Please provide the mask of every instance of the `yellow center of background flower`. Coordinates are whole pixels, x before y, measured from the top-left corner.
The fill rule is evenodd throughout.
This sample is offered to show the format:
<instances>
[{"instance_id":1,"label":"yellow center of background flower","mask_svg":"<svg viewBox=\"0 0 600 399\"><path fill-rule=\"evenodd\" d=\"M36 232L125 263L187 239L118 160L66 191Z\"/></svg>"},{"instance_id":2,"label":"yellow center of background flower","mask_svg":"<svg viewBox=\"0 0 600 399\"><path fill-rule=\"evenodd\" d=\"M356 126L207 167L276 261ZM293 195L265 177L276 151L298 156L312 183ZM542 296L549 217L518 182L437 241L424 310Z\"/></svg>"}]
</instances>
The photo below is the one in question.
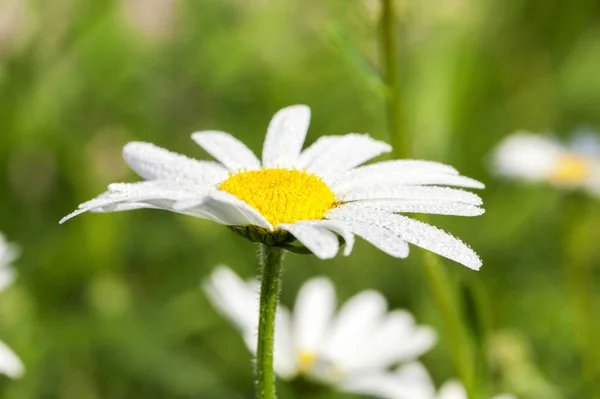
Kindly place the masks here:
<instances>
[{"instance_id":1,"label":"yellow center of background flower","mask_svg":"<svg viewBox=\"0 0 600 399\"><path fill-rule=\"evenodd\" d=\"M305 171L275 168L249 171L241 171L236 174L231 174L229 178L219 185L219 189L227 192L246 202L260 213L274 226L284 223L294 223L300 220L322 220L327 211L335 206L335 195L320 177Z\"/></svg>"},{"instance_id":2,"label":"yellow center of background flower","mask_svg":"<svg viewBox=\"0 0 600 399\"><path fill-rule=\"evenodd\" d=\"M313 365L317 359L314 353L310 352L301 352L298 356L298 368L302 371L306 371L310 369Z\"/></svg>"},{"instance_id":3,"label":"yellow center of background flower","mask_svg":"<svg viewBox=\"0 0 600 399\"><path fill-rule=\"evenodd\" d=\"M583 183L589 176L591 166L591 162L589 159L582 156L572 155L564 155L559 159L555 168L550 175L550 179L562 183L569 183L574 184Z\"/></svg>"}]
</instances>

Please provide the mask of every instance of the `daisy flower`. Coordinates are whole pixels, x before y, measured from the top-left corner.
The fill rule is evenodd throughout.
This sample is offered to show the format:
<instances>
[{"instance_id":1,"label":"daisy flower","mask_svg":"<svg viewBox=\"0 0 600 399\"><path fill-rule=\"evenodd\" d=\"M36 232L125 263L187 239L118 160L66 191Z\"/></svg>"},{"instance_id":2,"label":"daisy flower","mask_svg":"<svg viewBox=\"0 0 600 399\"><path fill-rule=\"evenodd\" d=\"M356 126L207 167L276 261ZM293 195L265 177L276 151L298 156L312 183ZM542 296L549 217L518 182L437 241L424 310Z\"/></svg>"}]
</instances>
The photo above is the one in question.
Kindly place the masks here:
<instances>
[{"instance_id":1,"label":"daisy flower","mask_svg":"<svg viewBox=\"0 0 600 399\"><path fill-rule=\"evenodd\" d=\"M581 188L595 194L600 194L600 140L597 135L586 133L575 134L569 143L564 144L553 138L525 132L518 132L504 139L498 146L493 155L493 168L498 174L508 177L521 179L529 181L541 181L568 188Z\"/></svg>"},{"instance_id":2,"label":"daisy flower","mask_svg":"<svg viewBox=\"0 0 600 399\"><path fill-rule=\"evenodd\" d=\"M278 309L275 336L274 359L275 372L282 378L289 380L302 376L316 382L332 386L344 391L361 393L360 386L363 380L382 373L392 365L413 360L429 350L436 341L436 333L429 327L416 325L413 316L405 310L388 311L386 299L378 292L370 290L361 292L351 298L336 312L336 297L334 287L330 280L324 277L317 277L305 282L299 290L292 313L282 305ZM246 282L228 268L222 266L215 269L203 285L204 290L215 307L236 325L241 332L249 349L255 354L256 348L256 334L258 322L258 298L256 281Z\"/></svg>"},{"instance_id":3,"label":"daisy flower","mask_svg":"<svg viewBox=\"0 0 600 399\"><path fill-rule=\"evenodd\" d=\"M0 293L6 289L14 280L15 274L10 264L18 257L18 250L16 246L7 242L3 234L0 232ZM18 378L24 373L24 367L21 361L15 353L4 343L0 340L0 373L8 376L12 378Z\"/></svg>"},{"instance_id":4,"label":"daisy flower","mask_svg":"<svg viewBox=\"0 0 600 399\"><path fill-rule=\"evenodd\" d=\"M420 362L411 362L392 372L386 372L372 375L368 378L352 382L352 388L365 394L386 399L468 399L467 393L462 383L455 380L451 380L445 383L437 391L432 379L425 367ZM492 399L517 399L511 395L504 394L492 397Z\"/></svg>"},{"instance_id":5,"label":"daisy flower","mask_svg":"<svg viewBox=\"0 0 600 399\"><path fill-rule=\"evenodd\" d=\"M166 150L149 143L133 142L124 146L123 155L129 166L147 181L111 184L103 195L80 205L78 210L64 218L61 222L86 211L109 212L146 208L163 209L214 221L229 226L234 231L253 241L272 246L286 246L296 240L321 259L335 257L340 247L339 235L345 243L344 255L351 253L355 234L394 257L403 258L408 256L410 244L416 245L474 269L479 269L481 262L477 255L463 242L441 230L401 214L416 213L468 216L483 214L481 199L473 193L447 186L482 188L482 183L460 175L453 167L438 163L418 160L394 160L359 166L375 157L391 150L389 145L363 134L322 137L302 152L310 118L310 110L307 106L297 105L285 108L276 113L269 125L262 153L262 162L241 142L225 132L207 131L194 133L191 138L219 162L195 160Z\"/></svg>"}]
</instances>

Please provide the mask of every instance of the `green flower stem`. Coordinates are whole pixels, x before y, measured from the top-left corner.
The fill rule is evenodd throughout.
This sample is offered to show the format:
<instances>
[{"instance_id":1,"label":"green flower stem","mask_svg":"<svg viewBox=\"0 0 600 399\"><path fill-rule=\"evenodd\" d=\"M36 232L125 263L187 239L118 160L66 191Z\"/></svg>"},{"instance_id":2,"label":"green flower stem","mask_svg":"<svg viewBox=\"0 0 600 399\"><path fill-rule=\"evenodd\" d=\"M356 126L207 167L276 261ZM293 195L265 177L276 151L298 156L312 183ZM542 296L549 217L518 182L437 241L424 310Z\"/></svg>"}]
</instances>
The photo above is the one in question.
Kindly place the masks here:
<instances>
[{"instance_id":1,"label":"green flower stem","mask_svg":"<svg viewBox=\"0 0 600 399\"><path fill-rule=\"evenodd\" d=\"M387 89L386 98L387 119L390 137L396 158L409 158L411 153L410 139L407 129L402 100L402 94L399 74L398 47L396 36L397 30L396 21L397 17L394 10L394 0L382 0L381 27L381 40L382 62ZM438 308L443 317L446 332L450 341L453 361L458 374L466 388L469 399L474 397L474 361L466 332L462 325L460 314L451 283L445 271L436 255L426 252L424 258L427 278Z\"/></svg>"},{"instance_id":2,"label":"green flower stem","mask_svg":"<svg viewBox=\"0 0 600 399\"><path fill-rule=\"evenodd\" d=\"M260 294L258 336L256 366L257 386L257 399L275 399L275 377L273 363L273 353L275 330L275 322L282 270L282 262L284 254L284 250L279 248L262 244L260 244L260 258L262 270Z\"/></svg>"},{"instance_id":3,"label":"green flower stem","mask_svg":"<svg viewBox=\"0 0 600 399\"><path fill-rule=\"evenodd\" d=\"M564 275L568 302L571 307L571 315L574 326L573 330L580 354L582 372L585 379L600 398L600 352L598 348L598 338L600 334L597 330L597 311L595 307L593 276L590 259L590 253L596 246L596 237L593 231L590 231L589 212L589 205L587 199L576 193L571 193L565 198L563 206L563 253Z\"/></svg>"},{"instance_id":4,"label":"green flower stem","mask_svg":"<svg viewBox=\"0 0 600 399\"><path fill-rule=\"evenodd\" d=\"M396 16L394 5L395 0L382 0L382 10L380 22L381 36L381 59L386 86L386 111L389 131L392 133L390 139L396 156L400 158L408 158L410 151L410 140L405 126L404 111L402 104L402 91L400 85L398 51Z\"/></svg>"},{"instance_id":5,"label":"green flower stem","mask_svg":"<svg viewBox=\"0 0 600 399\"><path fill-rule=\"evenodd\" d=\"M438 256L430 252L425 252L423 258L430 288L434 295L434 299L438 308L442 315L444 324L444 329L451 345L451 355L458 376L463 383L467 392L467 398L474 398L474 360L471 349L470 342L467 337L456 301L456 295L454 295L451 282Z\"/></svg>"}]
</instances>

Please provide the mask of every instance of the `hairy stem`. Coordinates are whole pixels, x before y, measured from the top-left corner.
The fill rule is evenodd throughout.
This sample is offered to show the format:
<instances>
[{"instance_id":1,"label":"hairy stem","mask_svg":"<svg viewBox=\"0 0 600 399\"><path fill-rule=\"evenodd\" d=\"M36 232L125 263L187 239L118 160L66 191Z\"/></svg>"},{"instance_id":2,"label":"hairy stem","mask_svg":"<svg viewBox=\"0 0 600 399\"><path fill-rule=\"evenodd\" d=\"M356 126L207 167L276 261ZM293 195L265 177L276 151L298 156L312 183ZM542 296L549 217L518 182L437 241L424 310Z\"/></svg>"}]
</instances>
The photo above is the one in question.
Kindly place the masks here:
<instances>
[{"instance_id":1,"label":"hairy stem","mask_svg":"<svg viewBox=\"0 0 600 399\"><path fill-rule=\"evenodd\" d=\"M258 336L256 365L257 387L257 399L275 399L275 380L273 356L273 352L275 332L275 322L280 286L280 280L282 272L282 262L284 253L283 249L265 245L260 243L261 279Z\"/></svg>"}]
</instances>

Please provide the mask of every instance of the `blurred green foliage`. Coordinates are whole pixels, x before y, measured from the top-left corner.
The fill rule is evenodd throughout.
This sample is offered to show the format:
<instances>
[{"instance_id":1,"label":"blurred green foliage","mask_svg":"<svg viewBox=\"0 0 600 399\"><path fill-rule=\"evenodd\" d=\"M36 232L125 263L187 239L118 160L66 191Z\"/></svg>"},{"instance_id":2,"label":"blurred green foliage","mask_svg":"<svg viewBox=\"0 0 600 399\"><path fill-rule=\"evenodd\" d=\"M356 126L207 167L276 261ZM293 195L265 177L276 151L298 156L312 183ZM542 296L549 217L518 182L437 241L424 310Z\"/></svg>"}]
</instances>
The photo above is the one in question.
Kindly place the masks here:
<instances>
[{"instance_id":1,"label":"blurred green foliage","mask_svg":"<svg viewBox=\"0 0 600 399\"><path fill-rule=\"evenodd\" d=\"M237 333L211 308L198 285L217 263L225 263L245 277L256 273L256 247L222 227L202 220L150 210L104 215L84 215L60 227L56 222L78 204L101 192L109 182L138 180L120 158L121 147L130 140L147 141L195 157L207 157L188 137L194 130L215 129L231 132L259 152L269 118L281 106L306 102L314 112L308 142L324 134L365 132L388 142L378 60L377 0L332 0L328 1L216 0L64 0L44 1L0 0L0 229L21 246L24 254L17 263L19 281L0 297L0 336L20 354L27 366L26 376L19 381L0 380L0 397L12 399L252 398L253 381L250 357ZM430 220L469 242L485 260L478 274L449 261L443 261L463 301L464 319L478 349L481 385L486 393L508 390L524 399L592 398L593 377L582 372L577 325L568 299L563 270L575 257L590 264L596 309L600 309L600 248L592 238L600 236L600 208L596 199L582 198L565 214L566 193L547 187L497 181L488 171L488 155L498 139L518 128L565 134L583 124L600 128L600 3L596 1L516 0L502 2L467 0L399 0L401 76L415 156L451 163L463 173L488 183L483 195L487 214L475 219L438 216ZM351 257L324 262L310 256L288 256L282 301L290 306L300 284L309 276L328 275L335 281L340 301L365 288L383 291L393 308L407 308L440 331L440 342L424 360L439 383L455 375L441 321L425 280L418 248L408 260L395 260L361 241ZM291 386L281 382L281 398L304 397Z\"/></svg>"}]
</instances>

